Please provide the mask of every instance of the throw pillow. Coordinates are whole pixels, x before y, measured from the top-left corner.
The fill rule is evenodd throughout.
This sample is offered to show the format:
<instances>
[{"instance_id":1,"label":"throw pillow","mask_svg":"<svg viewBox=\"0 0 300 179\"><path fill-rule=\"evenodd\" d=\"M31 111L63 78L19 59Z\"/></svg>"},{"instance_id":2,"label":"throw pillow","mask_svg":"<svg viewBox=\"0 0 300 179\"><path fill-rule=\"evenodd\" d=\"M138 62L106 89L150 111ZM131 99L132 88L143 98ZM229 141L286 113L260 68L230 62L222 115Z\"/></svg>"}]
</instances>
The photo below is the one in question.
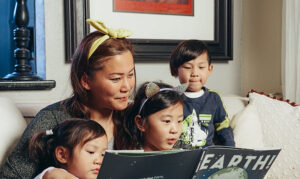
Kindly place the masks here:
<instances>
[{"instance_id":1,"label":"throw pillow","mask_svg":"<svg viewBox=\"0 0 300 179\"><path fill-rule=\"evenodd\" d=\"M236 147L245 148L260 148L264 146L263 141L263 135L261 127L261 125L258 113L256 107L252 104L248 104L243 110L233 117L230 124L233 130L235 143L236 143Z\"/></svg>"},{"instance_id":2,"label":"throw pillow","mask_svg":"<svg viewBox=\"0 0 300 179\"><path fill-rule=\"evenodd\" d=\"M300 107L295 107L284 101L281 101L268 97L265 95L253 92L249 94L249 104L256 106L257 111L259 116L262 127L263 134L264 144L267 147L281 148L282 149L277 158L274 162L268 174L268 178L300 178L300 136L300 121L299 117L300 111Z\"/></svg>"}]
</instances>

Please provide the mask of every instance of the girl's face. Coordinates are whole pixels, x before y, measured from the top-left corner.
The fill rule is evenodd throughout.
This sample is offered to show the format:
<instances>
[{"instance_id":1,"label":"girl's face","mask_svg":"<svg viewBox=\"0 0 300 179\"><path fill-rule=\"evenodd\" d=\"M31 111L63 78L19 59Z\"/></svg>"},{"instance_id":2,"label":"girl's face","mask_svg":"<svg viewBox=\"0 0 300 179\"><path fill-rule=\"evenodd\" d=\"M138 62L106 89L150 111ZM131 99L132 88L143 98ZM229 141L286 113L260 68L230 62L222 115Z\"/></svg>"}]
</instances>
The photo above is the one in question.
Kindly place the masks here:
<instances>
[{"instance_id":1,"label":"girl's face","mask_svg":"<svg viewBox=\"0 0 300 179\"><path fill-rule=\"evenodd\" d=\"M132 89L135 85L135 75L134 62L133 57L130 51L127 51L119 55L113 56L107 60L103 62L103 69L96 72L93 78L88 77L87 82L85 88L91 92L92 96L90 100L91 106L95 106L95 108L115 110L122 110L126 108L128 104L128 98Z\"/></svg>"},{"instance_id":2,"label":"girl's face","mask_svg":"<svg viewBox=\"0 0 300 179\"><path fill-rule=\"evenodd\" d=\"M146 151L150 151L169 150L173 148L173 146L178 139L181 134L182 130L183 112L183 107L181 103L177 103L177 104L171 106L167 108L150 115L147 117L147 121L145 121L144 128L142 132L144 133L144 142L143 149Z\"/></svg>"},{"instance_id":3,"label":"girl's face","mask_svg":"<svg viewBox=\"0 0 300 179\"><path fill-rule=\"evenodd\" d=\"M107 148L108 143L106 134L103 136L99 137L90 141L86 143L82 146L78 144L73 150L73 155L71 159L68 159L67 163L67 167L65 169L69 172L81 179L96 179L101 166L105 151Z\"/></svg>"},{"instance_id":4,"label":"girl's face","mask_svg":"<svg viewBox=\"0 0 300 179\"><path fill-rule=\"evenodd\" d=\"M180 83L188 83L188 87L187 91L190 92L197 92L201 90L204 85L205 85L208 78L213 69L213 65L209 65L208 61L208 57L207 53L204 53L199 56L198 57L183 64L178 68L178 75Z\"/></svg>"}]
</instances>

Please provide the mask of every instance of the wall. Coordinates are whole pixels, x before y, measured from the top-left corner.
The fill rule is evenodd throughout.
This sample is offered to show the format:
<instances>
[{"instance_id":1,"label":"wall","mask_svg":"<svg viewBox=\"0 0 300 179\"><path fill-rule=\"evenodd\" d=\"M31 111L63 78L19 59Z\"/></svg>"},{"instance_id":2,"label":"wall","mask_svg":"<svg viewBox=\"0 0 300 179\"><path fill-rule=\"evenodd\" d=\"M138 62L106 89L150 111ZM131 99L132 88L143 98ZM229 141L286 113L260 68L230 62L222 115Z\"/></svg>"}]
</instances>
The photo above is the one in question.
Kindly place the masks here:
<instances>
[{"instance_id":1,"label":"wall","mask_svg":"<svg viewBox=\"0 0 300 179\"><path fill-rule=\"evenodd\" d=\"M242 94L245 94L252 89L269 93L282 93L281 84L281 41L282 11L282 0L243 0L243 9L242 16L243 14L242 37L243 45L242 49L243 53L242 58Z\"/></svg>"},{"instance_id":2,"label":"wall","mask_svg":"<svg viewBox=\"0 0 300 179\"><path fill-rule=\"evenodd\" d=\"M44 0L45 12L45 43L46 65L46 79L52 80L56 80L56 86L54 89L45 91L14 91L0 92L0 96L5 96L10 98L17 103L51 103L63 99L71 94L71 90L69 80L69 72L70 64L66 64L64 61L65 57L64 48L64 30L63 1L59 0ZM207 87L212 88L219 91L223 94L241 94L241 27L242 1L238 0L234 0L234 60L227 63L214 63L214 71L208 80ZM161 79L166 82L176 85L178 80L170 76L168 63L136 63L137 77L137 85L141 84L144 80L156 80Z\"/></svg>"}]
</instances>

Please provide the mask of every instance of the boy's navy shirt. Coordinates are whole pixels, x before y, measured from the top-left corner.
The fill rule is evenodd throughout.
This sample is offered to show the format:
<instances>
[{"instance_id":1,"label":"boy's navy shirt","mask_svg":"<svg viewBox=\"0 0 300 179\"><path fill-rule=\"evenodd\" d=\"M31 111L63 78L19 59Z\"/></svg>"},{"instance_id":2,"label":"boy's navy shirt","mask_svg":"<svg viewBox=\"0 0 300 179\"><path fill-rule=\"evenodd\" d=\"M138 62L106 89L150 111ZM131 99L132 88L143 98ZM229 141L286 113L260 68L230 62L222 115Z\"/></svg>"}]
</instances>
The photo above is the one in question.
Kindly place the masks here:
<instances>
[{"instance_id":1,"label":"boy's navy shirt","mask_svg":"<svg viewBox=\"0 0 300 179\"><path fill-rule=\"evenodd\" d=\"M229 146L235 146L232 128L229 125L229 121L228 116L223 103L220 96L216 91L210 90L205 87L203 87L204 94L202 96L194 98L190 98L184 95L184 114L183 131L182 135L180 139L180 143L184 143L189 145L192 144L192 147L204 147L209 146L213 144ZM199 138L199 134L203 136ZM197 123L194 122L197 121Z\"/></svg>"}]
</instances>

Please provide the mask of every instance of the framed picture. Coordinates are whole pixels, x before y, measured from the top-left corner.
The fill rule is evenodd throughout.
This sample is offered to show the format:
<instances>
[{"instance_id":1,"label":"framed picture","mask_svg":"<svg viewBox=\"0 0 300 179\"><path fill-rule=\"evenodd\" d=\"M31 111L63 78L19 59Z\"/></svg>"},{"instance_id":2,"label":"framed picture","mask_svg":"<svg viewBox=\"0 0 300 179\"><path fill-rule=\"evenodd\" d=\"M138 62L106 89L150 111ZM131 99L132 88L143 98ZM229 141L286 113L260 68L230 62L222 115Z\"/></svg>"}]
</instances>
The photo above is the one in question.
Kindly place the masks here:
<instances>
[{"instance_id":1,"label":"framed picture","mask_svg":"<svg viewBox=\"0 0 300 179\"><path fill-rule=\"evenodd\" d=\"M89 5L88 0L75 0L77 1L69 0L64 0L64 13L65 35L65 60L67 63L71 62L71 59L75 50L77 46L83 38L89 31L89 27L85 20L89 18Z\"/></svg>"},{"instance_id":2,"label":"framed picture","mask_svg":"<svg viewBox=\"0 0 300 179\"><path fill-rule=\"evenodd\" d=\"M113 8L115 12L127 12L148 13L154 13L165 14L188 15L192 16L194 12L193 10L194 0L113 0Z\"/></svg>"},{"instance_id":3,"label":"framed picture","mask_svg":"<svg viewBox=\"0 0 300 179\"><path fill-rule=\"evenodd\" d=\"M214 15L213 40L198 39L206 41L211 52L211 56L213 61L225 61L232 60L233 54L233 25L232 4L232 0L214 0ZM88 0L77 0L73 2L72 0L64 0L65 16L66 45L66 61L70 62L71 57L76 47L82 38L89 32L89 28L84 20L90 17L90 5ZM182 39L159 39L137 38L133 38L135 39L130 39L134 47L135 51L135 57L134 57L136 61L158 61L167 61L172 51L175 47ZM198 7L194 7L195 10Z\"/></svg>"}]
</instances>

